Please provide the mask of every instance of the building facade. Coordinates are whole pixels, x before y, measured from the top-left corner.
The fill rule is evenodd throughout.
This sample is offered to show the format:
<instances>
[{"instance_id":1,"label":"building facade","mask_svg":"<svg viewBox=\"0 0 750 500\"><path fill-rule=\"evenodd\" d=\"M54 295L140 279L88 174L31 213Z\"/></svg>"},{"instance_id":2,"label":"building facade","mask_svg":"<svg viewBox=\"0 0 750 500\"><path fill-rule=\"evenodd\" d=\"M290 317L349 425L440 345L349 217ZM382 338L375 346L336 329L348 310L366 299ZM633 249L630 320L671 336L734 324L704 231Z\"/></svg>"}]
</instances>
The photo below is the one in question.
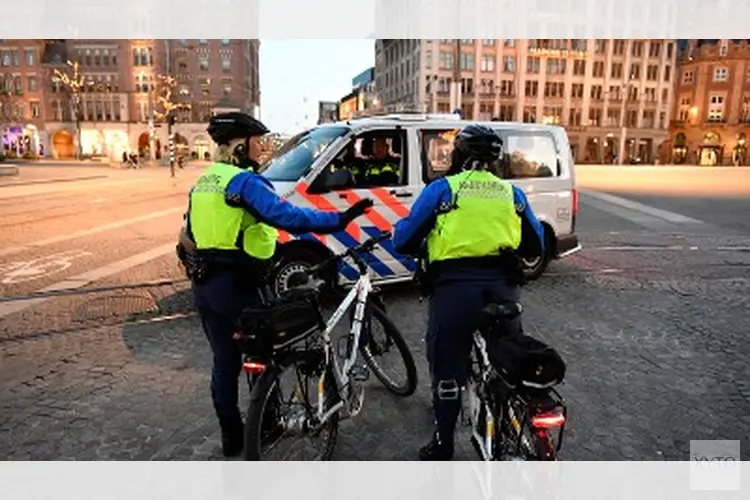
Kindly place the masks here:
<instances>
[{"instance_id":1,"label":"building facade","mask_svg":"<svg viewBox=\"0 0 750 500\"><path fill-rule=\"evenodd\" d=\"M375 78L375 68L371 67L361 73L352 79L352 91L348 94L340 99L338 103L338 120L347 120L358 117L367 116L380 111L381 109L381 103L376 91Z\"/></svg>"},{"instance_id":2,"label":"building facade","mask_svg":"<svg viewBox=\"0 0 750 500\"><path fill-rule=\"evenodd\" d=\"M319 101L318 106L318 124L329 123L337 121L338 117L338 102L332 101Z\"/></svg>"},{"instance_id":3,"label":"building facade","mask_svg":"<svg viewBox=\"0 0 750 500\"><path fill-rule=\"evenodd\" d=\"M204 128L213 111L220 109L238 109L259 115L258 40L144 40L3 40L0 46L0 89L6 89L0 96L0 125L5 149L20 152L34 152L46 157L63 159L75 157L76 127L70 90L54 75L56 70L72 75L68 61L77 63L84 84L80 96L81 151L84 156L119 159L127 152L137 153L142 157L161 157L167 151L167 128L158 117L158 112L165 111L158 98L162 95L161 76L171 76L176 81L170 101L187 105L174 113L175 123L174 130L178 153L197 158L210 157L213 148Z\"/></svg>"},{"instance_id":4,"label":"building facade","mask_svg":"<svg viewBox=\"0 0 750 500\"><path fill-rule=\"evenodd\" d=\"M675 86L675 101L670 129L671 162L704 165L731 164L746 165L750 159L747 154L747 139L750 132L750 40L715 40L680 40L678 61L679 69Z\"/></svg>"},{"instance_id":5,"label":"building facade","mask_svg":"<svg viewBox=\"0 0 750 500\"><path fill-rule=\"evenodd\" d=\"M650 163L656 161L666 146L673 95L677 49L675 40L649 39L506 39L420 40L378 39L376 43L376 84L385 109L395 111L414 108L437 113L450 113L459 107L465 119L517 121L559 124L567 129L577 162L610 163L617 160L621 137L625 137L624 158L629 161Z\"/></svg>"}]
</instances>

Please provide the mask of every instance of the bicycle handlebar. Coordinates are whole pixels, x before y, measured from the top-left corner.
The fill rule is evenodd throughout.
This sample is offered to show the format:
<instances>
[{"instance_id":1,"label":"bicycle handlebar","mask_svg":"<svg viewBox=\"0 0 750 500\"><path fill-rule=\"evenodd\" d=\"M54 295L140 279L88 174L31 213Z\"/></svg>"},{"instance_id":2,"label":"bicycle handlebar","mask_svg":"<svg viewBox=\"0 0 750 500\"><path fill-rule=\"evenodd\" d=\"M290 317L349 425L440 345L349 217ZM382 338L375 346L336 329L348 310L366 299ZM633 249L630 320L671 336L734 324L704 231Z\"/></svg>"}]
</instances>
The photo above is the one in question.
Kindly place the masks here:
<instances>
[{"instance_id":1,"label":"bicycle handlebar","mask_svg":"<svg viewBox=\"0 0 750 500\"><path fill-rule=\"evenodd\" d=\"M333 262L348 257L352 257L359 261L359 254L372 252L377 244L386 239L390 239L392 235L392 231L383 231L378 235L370 238L364 242L357 246L350 248L343 252L332 256L324 261L310 268L307 272L312 275L316 274Z\"/></svg>"}]
</instances>

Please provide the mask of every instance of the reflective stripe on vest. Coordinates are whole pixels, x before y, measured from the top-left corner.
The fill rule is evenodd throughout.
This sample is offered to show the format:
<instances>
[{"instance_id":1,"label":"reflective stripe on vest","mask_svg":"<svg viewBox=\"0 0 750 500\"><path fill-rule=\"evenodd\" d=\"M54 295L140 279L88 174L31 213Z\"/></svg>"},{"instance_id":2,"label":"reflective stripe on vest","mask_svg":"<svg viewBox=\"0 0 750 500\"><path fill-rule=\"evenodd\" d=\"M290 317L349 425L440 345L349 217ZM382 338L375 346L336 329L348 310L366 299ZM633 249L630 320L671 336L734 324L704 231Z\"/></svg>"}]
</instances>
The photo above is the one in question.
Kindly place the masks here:
<instances>
[{"instance_id":1,"label":"reflective stripe on vest","mask_svg":"<svg viewBox=\"0 0 750 500\"><path fill-rule=\"evenodd\" d=\"M482 171L469 171L446 177L454 198L458 193L457 208L447 213L438 216L434 227L427 239L429 261L434 262L451 259L489 256L498 254L501 248L517 249L521 240L521 219L515 209L512 185L488 172Z\"/></svg>"},{"instance_id":2,"label":"reflective stripe on vest","mask_svg":"<svg viewBox=\"0 0 750 500\"><path fill-rule=\"evenodd\" d=\"M260 259L268 259L273 256L278 233L274 228L259 222L243 209L227 205L225 199L225 190L232 178L244 170L235 166L219 163L207 169L197 181L190 194L190 228L198 250L232 250L243 249L248 255Z\"/></svg>"}]
</instances>

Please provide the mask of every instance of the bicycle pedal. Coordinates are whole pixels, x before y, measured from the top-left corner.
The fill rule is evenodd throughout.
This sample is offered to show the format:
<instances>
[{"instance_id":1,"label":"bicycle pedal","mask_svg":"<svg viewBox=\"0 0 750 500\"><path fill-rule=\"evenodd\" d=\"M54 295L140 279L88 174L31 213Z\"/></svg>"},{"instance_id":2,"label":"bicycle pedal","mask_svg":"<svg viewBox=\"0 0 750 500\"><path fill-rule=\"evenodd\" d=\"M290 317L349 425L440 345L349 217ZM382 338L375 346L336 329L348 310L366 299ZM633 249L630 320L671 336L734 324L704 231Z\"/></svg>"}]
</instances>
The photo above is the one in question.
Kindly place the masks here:
<instances>
[{"instance_id":1,"label":"bicycle pedal","mask_svg":"<svg viewBox=\"0 0 750 500\"><path fill-rule=\"evenodd\" d=\"M352 379L358 382L364 382L368 381L370 377L370 373L369 369L363 366L358 367L356 366L352 368L350 373Z\"/></svg>"}]
</instances>

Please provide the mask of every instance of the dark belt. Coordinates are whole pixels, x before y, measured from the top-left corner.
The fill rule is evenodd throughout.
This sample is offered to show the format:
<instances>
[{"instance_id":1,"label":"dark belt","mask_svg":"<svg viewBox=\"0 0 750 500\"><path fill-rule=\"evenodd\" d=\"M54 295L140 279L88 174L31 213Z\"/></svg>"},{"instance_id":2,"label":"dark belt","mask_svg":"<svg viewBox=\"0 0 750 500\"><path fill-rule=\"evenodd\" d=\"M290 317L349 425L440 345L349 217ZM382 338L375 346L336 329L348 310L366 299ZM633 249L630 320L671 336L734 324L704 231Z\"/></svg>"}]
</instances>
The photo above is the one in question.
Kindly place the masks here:
<instances>
[{"instance_id":1,"label":"dark belt","mask_svg":"<svg viewBox=\"0 0 750 500\"><path fill-rule=\"evenodd\" d=\"M476 257L468 257L452 259L448 259L430 263L427 266L427 274L430 279L440 274L453 271L459 271L469 269L483 269L499 271L513 282L519 285L525 284L525 279L523 273L523 265L521 260L515 252L509 249L503 249L499 255Z\"/></svg>"}]
</instances>

